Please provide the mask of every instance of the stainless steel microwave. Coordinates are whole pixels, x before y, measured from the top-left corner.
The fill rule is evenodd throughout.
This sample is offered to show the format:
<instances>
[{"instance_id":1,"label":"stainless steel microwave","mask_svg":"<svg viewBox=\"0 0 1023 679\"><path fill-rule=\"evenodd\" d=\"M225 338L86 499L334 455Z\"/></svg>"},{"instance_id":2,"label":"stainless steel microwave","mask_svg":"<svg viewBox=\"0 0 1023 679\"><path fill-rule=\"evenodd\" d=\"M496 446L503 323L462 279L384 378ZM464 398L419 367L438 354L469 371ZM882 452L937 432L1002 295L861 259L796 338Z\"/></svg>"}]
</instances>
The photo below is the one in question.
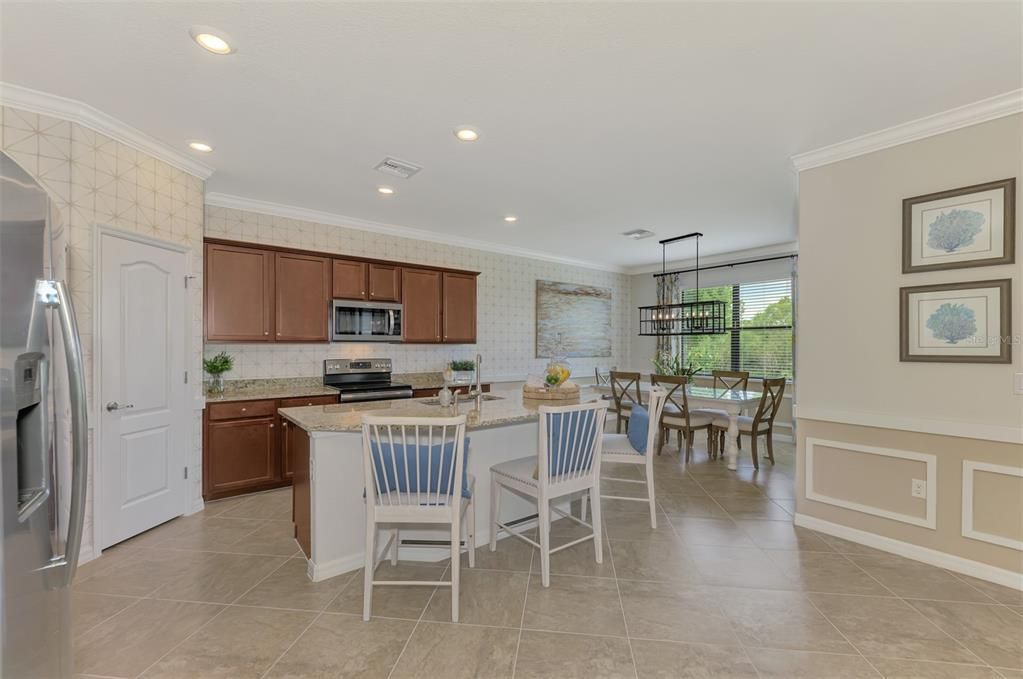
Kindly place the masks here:
<instances>
[{"instance_id":1,"label":"stainless steel microwave","mask_svg":"<svg viewBox=\"0 0 1023 679\"><path fill-rule=\"evenodd\" d=\"M366 302L343 300L334 300L332 305L331 324L332 342L367 342L371 341L386 342L402 342L402 305L395 303Z\"/></svg>"}]
</instances>

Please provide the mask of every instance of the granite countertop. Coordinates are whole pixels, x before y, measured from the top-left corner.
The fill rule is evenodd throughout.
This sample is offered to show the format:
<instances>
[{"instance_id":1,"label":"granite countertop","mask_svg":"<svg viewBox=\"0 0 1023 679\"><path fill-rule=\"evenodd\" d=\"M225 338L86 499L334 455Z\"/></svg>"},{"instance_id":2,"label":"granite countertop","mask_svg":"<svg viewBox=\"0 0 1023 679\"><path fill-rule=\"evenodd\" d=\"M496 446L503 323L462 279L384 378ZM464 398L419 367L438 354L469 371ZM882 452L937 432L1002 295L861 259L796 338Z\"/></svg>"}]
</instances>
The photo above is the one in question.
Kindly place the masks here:
<instances>
[{"instance_id":1,"label":"granite countertop","mask_svg":"<svg viewBox=\"0 0 1023 679\"><path fill-rule=\"evenodd\" d=\"M426 372L422 373L393 373L390 380L395 383L408 384L414 389L440 389L446 384L443 376L443 372ZM483 381L482 384L491 384L491 382Z\"/></svg>"},{"instance_id":2,"label":"granite countertop","mask_svg":"<svg viewBox=\"0 0 1023 679\"><path fill-rule=\"evenodd\" d=\"M324 386L321 378L286 378L282 379L231 380L225 381L225 391L221 395L206 395L206 402L211 403L265 399L273 399L330 395L337 395L339 390Z\"/></svg>"},{"instance_id":3,"label":"granite countertop","mask_svg":"<svg viewBox=\"0 0 1023 679\"><path fill-rule=\"evenodd\" d=\"M579 400L551 401L540 401L523 398L521 387L497 387L490 393L499 399L482 401L478 418L470 414L476 402L472 399L461 402L457 407L443 407L426 403L432 399L410 399L279 409L281 415L308 432L355 432L360 430L363 415L367 414L400 417L448 417L459 414L468 414L467 430L471 430L529 422L538 420L538 408L542 405L567 405L580 402ZM581 401L595 400L596 394L584 389Z\"/></svg>"}]
</instances>

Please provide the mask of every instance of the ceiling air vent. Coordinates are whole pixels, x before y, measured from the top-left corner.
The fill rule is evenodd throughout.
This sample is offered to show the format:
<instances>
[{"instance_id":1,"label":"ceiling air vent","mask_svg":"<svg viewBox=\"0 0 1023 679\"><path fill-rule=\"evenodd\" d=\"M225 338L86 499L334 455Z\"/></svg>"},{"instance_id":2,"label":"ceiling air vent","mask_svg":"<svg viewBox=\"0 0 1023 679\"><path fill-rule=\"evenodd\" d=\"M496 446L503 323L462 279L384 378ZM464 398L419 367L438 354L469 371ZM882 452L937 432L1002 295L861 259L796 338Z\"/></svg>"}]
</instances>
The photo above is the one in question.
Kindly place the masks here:
<instances>
[{"instance_id":1,"label":"ceiling air vent","mask_svg":"<svg viewBox=\"0 0 1023 679\"><path fill-rule=\"evenodd\" d=\"M642 229L635 229L620 234L631 239L636 240L646 239L655 235L653 231Z\"/></svg>"},{"instance_id":2,"label":"ceiling air vent","mask_svg":"<svg viewBox=\"0 0 1023 679\"><path fill-rule=\"evenodd\" d=\"M387 157L375 167L376 170L386 174L403 178L409 178L420 171L422 167L409 162L396 159L392 157Z\"/></svg>"}]
</instances>

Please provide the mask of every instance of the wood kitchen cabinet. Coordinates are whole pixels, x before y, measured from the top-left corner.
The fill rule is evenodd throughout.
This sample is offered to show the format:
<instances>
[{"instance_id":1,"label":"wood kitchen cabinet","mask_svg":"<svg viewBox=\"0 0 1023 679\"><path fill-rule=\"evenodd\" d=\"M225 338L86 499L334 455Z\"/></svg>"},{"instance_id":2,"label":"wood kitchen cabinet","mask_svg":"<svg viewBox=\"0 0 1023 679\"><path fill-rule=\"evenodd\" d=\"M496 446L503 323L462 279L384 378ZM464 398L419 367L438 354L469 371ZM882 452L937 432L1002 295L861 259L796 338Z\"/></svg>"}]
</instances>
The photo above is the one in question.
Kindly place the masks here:
<instances>
[{"instance_id":1,"label":"wood kitchen cabinet","mask_svg":"<svg viewBox=\"0 0 1023 679\"><path fill-rule=\"evenodd\" d=\"M281 479L292 481L294 474L294 464L292 452L289 444L291 439L290 430L296 428L287 420L278 416L280 423L280 438ZM278 408L302 407L307 406L337 404L338 396L313 396L311 397L280 399Z\"/></svg>"},{"instance_id":2,"label":"wood kitchen cabinet","mask_svg":"<svg viewBox=\"0 0 1023 679\"><path fill-rule=\"evenodd\" d=\"M412 343L438 343L442 341L442 324L441 320L443 275L440 271L404 267L402 271L403 303L403 340Z\"/></svg>"},{"instance_id":3,"label":"wood kitchen cabinet","mask_svg":"<svg viewBox=\"0 0 1023 679\"><path fill-rule=\"evenodd\" d=\"M333 278L332 289L333 298L340 299L365 300L367 295L367 263L355 260L336 259L332 260L332 274Z\"/></svg>"},{"instance_id":4,"label":"wood kitchen cabinet","mask_svg":"<svg viewBox=\"0 0 1023 679\"><path fill-rule=\"evenodd\" d=\"M442 275L443 302L442 317L443 333L443 341L447 343L475 343L477 338L476 327L477 305L477 281L475 275L446 272Z\"/></svg>"},{"instance_id":5,"label":"wood kitchen cabinet","mask_svg":"<svg viewBox=\"0 0 1023 679\"><path fill-rule=\"evenodd\" d=\"M211 499L268 488L279 484L278 448L275 400L234 403L211 404L207 410L206 425L204 429L204 498Z\"/></svg>"},{"instance_id":6,"label":"wood kitchen cabinet","mask_svg":"<svg viewBox=\"0 0 1023 679\"><path fill-rule=\"evenodd\" d=\"M330 341L331 299L403 304L403 341L410 343L475 343L477 339L477 272L422 266L408 267L396 262L342 258L323 253L272 246L262 247L216 239L205 239L205 338L207 342L290 342L323 343Z\"/></svg>"},{"instance_id":7,"label":"wood kitchen cabinet","mask_svg":"<svg viewBox=\"0 0 1023 679\"><path fill-rule=\"evenodd\" d=\"M397 266L374 263L368 263L368 296L370 301L381 302L402 302L402 269Z\"/></svg>"},{"instance_id":8,"label":"wood kitchen cabinet","mask_svg":"<svg viewBox=\"0 0 1023 679\"><path fill-rule=\"evenodd\" d=\"M299 427L291 426L287 434L288 447L293 453L295 464L295 471L293 487L292 519L294 527L294 535L300 547L307 558L311 557L311 508L310 457L310 443L308 433Z\"/></svg>"},{"instance_id":9,"label":"wood kitchen cabinet","mask_svg":"<svg viewBox=\"0 0 1023 679\"><path fill-rule=\"evenodd\" d=\"M330 260L324 257L279 252L275 254L275 341L314 342L327 342L329 338L329 313L331 289L331 279Z\"/></svg>"},{"instance_id":10,"label":"wood kitchen cabinet","mask_svg":"<svg viewBox=\"0 0 1023 679\"><path fill-rule=\"evenodd\" d=\"M274 253L256 248L207 243L205 247L205 279L204 284L205 306L205 333L207 341L244 342L274 342Z\"/></svg>"},{"instance_id":11,"label":"wood kitchen cabinet","mask_svg":"<svg viewBox=\"0 0 1023 679\"><path fill-rule=\"evenodd\" d=\"M279 408L334 404L339 397L330 395L295 398L208 403L204 416L203 441L203 497L207 501L284 486L291 484L297 465L290 444L289 430L298 428L289 425L277 413Z\"/></svg>"}]
</instances>

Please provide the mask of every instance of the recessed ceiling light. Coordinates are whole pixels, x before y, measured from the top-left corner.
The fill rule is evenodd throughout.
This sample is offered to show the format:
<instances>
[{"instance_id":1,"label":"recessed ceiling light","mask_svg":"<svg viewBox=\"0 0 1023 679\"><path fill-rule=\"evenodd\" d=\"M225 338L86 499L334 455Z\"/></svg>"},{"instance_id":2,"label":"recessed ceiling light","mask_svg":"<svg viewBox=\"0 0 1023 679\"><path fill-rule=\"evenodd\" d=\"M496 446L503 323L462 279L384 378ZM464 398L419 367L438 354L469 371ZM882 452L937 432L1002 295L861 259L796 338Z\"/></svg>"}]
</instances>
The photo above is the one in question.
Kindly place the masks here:
<instances>
[{"instance_id":1,"label":"recessed ceiling light","mask_svg":"<svg viewBox=\"0 0 1023 679\"><path fill-rule=\"evenodd\" d=\"M507 223L513 223L517 221L519 217L512 215L508 215L503 218L503 220Z\"/></svg>"},{"instance_id":2,"label":"recessed ceiling light","mask_svg":"<svg viewBox=\"0 0 1023 679\"><path fill-rule=\"evenodd\" d=\"M201 141L195 140L188 143L189 148L195 151L203 153L209 153L213 151L213 147L206 143Z\"/></svg>"},{"instance_id":3,"label":"recessed ceiling light","mask_svg":"<svg viewBox=\"0 0 1023 679\"><path fill-rule=\"evenodd\" d=\"M381 186L377 188L377 193L384 195L390 195L394 194L394 189L390 187L386 186Z\"/></svg>"},{"instance_id":4,"label":"recessed ceiling light","mask_svg":"<svg viewBox=\"0 0 1023 679\"><path fill-rule=\"evenodd\" d=\"M476 129L469 127L464 127L464 126L456 129L454 133L457 139L464 142L473 142L477 141L479 137L479 133Z\"/></svg>"},{"instance_id":5,"label":"recessed ceiling light","mask_svg":"<svg viewBox=\"0 0 1023 679\"><path fill-rule=\"evenodd\" d=\"M194 41L209 52L220 55L227 55L234 52L235 48L231 45L229 40L224 33L208 27L202 26L196 26L191 29L190 34Z\"/></svg>"}]
</instances>

